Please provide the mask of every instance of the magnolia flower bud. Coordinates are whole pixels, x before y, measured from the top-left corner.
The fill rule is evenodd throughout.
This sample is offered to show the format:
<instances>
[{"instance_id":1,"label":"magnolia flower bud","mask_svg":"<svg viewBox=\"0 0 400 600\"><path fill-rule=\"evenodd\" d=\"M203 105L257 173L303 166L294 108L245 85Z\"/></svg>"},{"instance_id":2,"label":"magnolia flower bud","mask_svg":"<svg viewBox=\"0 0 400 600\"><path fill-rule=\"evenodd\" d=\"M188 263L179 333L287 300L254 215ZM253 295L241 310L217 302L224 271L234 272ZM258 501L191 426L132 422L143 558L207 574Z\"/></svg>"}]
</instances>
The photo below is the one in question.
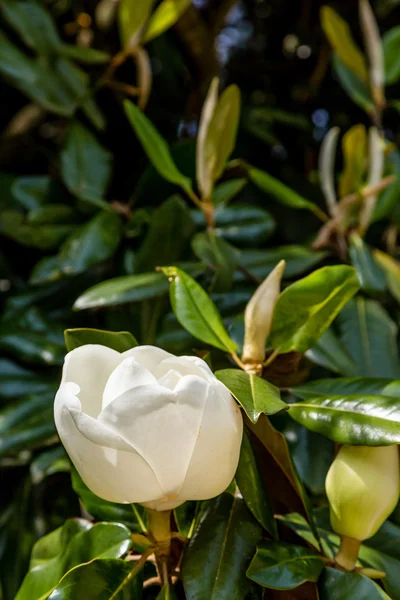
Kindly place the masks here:
<instances>
[{"instance_id":1,"label":"magnolia flower bud","mask_svg":"<svg viewBox=\"0 0 400 600\"><path fill-rule=\"evenodd\" d=\"M245 333L242 360L245 363L261 363L265 360L266 342L271 330L274 308L280 293L280 284L286 264L282 259L255 292L246 307L244 316L245 326Z\"/></svg>"},{"instance_id":2,"label":"magnolia flower bud","mask_svg":"<svg viewBox=\"0 0 400 600\"><path fill-rule=\"evenodd\" d=\"M205 362L199 358L187 356L177 357L153 346L139 346L121 354L107 347L99 345L84 345L66 355L61 385L56 396L54 410L56 426L60 437L72 461L85 483L95 494L109 501L124 503L142 503L148 508L162 511L175 508L187 500L198 500L211 498L223 492L233 479L238 464L242 435L243 423L240 410L227 388L217 380Z\"/></svg>"},{"instance_id":3,"label":"magnolia flower bud","mask_svg":"<svg viewBox=\"0 0 400 600\"><path fill-rule=\"evenodd\" d=\"M326 480L326 490L330 505L330 516L332 527L339 535L356 540L362 541L374 535L394 509L399 499L400 485L399 459L397 445L379 447L353 446L343 446L339 451L328 472Z\"/></svg>"}]
</instances>

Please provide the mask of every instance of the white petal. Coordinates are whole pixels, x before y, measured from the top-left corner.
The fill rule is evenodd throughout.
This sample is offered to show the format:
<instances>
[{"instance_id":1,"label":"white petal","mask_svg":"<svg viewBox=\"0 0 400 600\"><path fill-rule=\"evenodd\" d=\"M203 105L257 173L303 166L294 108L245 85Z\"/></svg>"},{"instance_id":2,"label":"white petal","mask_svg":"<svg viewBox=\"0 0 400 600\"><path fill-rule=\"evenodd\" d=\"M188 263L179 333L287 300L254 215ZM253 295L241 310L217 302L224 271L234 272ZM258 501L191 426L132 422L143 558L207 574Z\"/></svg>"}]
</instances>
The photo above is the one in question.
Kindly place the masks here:
<instances>
[{"instance_id":1,"label":"white petal","mask_svg":"<svg viewBox=\"0 0 400 600\"><path fill-rule=\"evenodd\" d=\"M113 430L134 447L145 459L155 472L165 496L169 497L178 494L183 483L197 438L208 393L209 384L201 378L194 376L187 376L180 380L174 391L158 385L140 386L123 394L106 407L99 416L99 420Z\"/></svg>"},{"instance_id":2,"label":"white petal","mask_svg":"<svg viewBox=\"0 0 400 600\"><path fill-rule=\"evenodd\" d=\"M160 379L167 374L170 370L174 370L178 372L183 376L188 375L196 375L208 381L215 381L215 377L206 362L198 357L192 356L183 356L179 357L171 356L163 360L154 371L154 374L157 379Z\"/></svg>"},{"instance_id":3,"label":"white petal","mask_svg":"<svg viewBox=\"0 0 400 600\"><path fill-rule=\"evenodd\" d=\"M149 345L145 345L141 346L138 346L127 351L122 354L122 359L132 357L140 364L148 370L153 373L156 368L161 361L170 357L173 357L173 355L157 347Z\"/></svg>"},{"instance_id":4,"label":"white petal","mask_svg":"<svg viewBox=\"0 0 400 600\"><path fill-rule=\"evenodd\" d=\"M122 354L105 346L92 344L79 347L73 350L66 355L64 364L61 384L68 382L74 382L80 387L80 398L84 412L90 416L97 417L101 409L102 398L105 385L111 374L121 361Z\"/></svg>"},{"instance_id":5,"label":"white petal","mask_svg":"<svg viewBox=\"0 0 400 600\"><path fill-rule=\"evenodd\" d=\"M146 368L142 366L132 357L128 358L125 358L111 374L106 384L103 394L102 409L103 409L113 400L127 391L141 385L154 384L158 383L155 377Z\"/></svg>"},{"instance_id":6,"label":"white petal","mask_svg":"<svg viewBox=\"0 0 400 600\"><path fill-rule=\"evenodd\" d=\"M181 501L192 500L208 499L218 495L226 489L234 477L238 465L243 429L243 422L239 407L233 399L227 388L218 382L213 387L207 402L196 445L189 466L186 478L180 493Z\"/></svg>"},{"instance_id":7,"label":"white petal","mask_svg":"<svg viewBox=\"0 0 400 600\"><path fill-rule=\"evenodd\" d=\"M93 493L106 500L120 503L147 502L156 500L163 495L154 472L146 462L126 441L105 426L89 416L79 412L80 403L75 394L79 391L77 386L67 382L61 386L57 394L54 407L54 415L57 429L62 443L83 480ZM99 444L103 440L106 446Z\"/></svg>"}]
</instances>

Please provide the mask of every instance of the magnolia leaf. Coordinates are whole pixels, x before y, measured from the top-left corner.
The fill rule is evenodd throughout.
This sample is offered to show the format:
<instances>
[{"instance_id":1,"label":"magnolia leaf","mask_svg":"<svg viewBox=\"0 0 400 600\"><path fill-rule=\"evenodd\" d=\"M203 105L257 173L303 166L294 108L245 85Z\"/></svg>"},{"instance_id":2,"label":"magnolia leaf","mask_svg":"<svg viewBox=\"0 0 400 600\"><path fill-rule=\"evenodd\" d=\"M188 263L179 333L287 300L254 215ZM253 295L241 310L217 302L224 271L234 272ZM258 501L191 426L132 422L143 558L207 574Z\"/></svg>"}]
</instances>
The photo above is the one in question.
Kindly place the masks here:
<instances>
[{"instance_id":1,"label":"magnolia leaf","mask_svg":"<svg viewBox=\"0 0 400 600\"><path fill-rule=\"evenodd\" d=\"M143 39L143 43L146 43L157 37L174 25L191 4L191 0L163 0L159 5L151 16Z\"/></svg>"}]
</instances>

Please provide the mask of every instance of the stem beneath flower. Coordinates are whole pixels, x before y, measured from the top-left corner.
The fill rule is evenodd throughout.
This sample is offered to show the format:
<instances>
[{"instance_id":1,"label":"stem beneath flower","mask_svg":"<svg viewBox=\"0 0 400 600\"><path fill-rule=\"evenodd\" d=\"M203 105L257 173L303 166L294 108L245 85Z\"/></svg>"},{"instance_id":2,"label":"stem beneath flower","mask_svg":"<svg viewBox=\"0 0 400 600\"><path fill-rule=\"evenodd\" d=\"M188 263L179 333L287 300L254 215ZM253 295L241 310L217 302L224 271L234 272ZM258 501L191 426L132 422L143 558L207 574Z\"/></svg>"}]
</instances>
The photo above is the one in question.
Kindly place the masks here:
<instances>
[{"instance_id":1,"label":"stem beneath flower","mask_svg":"<svg viewBox=\"0 0 400 600\"><path fill-rule=\"evenodd\" d=\"M163 587L170 585L169 566L169 562L171 546L171 540L172 536L171 531L171 510L163 511L155 511L150 509L146 509L148 518L148 526L149 536L154 544L154 551L158 574Z\"/></svg>"},{"instance_id":2,"label":"stem beneath flower","mask_svg":"<svg viewBox=\"0 0 400 600\"><path fill-rule=\"evenodd\" d=\"M338 554L336 555L335 560L337 564L347 571L352 571L355 567L361 543L359 540L349 537L341 536L341 542Z\"/></svg>"}]
</instances>

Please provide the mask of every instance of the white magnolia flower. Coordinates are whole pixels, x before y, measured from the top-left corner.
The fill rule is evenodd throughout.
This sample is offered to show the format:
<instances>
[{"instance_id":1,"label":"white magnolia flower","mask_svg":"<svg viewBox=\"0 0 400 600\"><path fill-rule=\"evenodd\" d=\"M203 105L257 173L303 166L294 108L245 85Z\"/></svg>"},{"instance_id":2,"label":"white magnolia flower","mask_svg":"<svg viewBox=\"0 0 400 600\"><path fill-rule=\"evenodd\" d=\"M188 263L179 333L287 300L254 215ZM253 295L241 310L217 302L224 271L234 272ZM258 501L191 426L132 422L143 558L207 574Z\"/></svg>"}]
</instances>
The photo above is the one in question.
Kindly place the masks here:
<instances>
[{"instance_id":1,"label":"white magnolia flower","mask_svg":"<svg viewBox=\"0 0 400 600\"><path fill-rule=\"evenodd\" d=\"M234 477L239 458L243 425L240 409L225 386L217 380L205 362L199 358L189 356L177 357L154 346L139 346L122 353L101 345L84 345L66 355L61 385L56 396L54 409L56 426L62 442L84 482L97 495L109 501L124 503L141 503L154 510L167 510L178 506L187 500L196 500L212 498L224 491Z\"/></svg>"}]
</instances>

